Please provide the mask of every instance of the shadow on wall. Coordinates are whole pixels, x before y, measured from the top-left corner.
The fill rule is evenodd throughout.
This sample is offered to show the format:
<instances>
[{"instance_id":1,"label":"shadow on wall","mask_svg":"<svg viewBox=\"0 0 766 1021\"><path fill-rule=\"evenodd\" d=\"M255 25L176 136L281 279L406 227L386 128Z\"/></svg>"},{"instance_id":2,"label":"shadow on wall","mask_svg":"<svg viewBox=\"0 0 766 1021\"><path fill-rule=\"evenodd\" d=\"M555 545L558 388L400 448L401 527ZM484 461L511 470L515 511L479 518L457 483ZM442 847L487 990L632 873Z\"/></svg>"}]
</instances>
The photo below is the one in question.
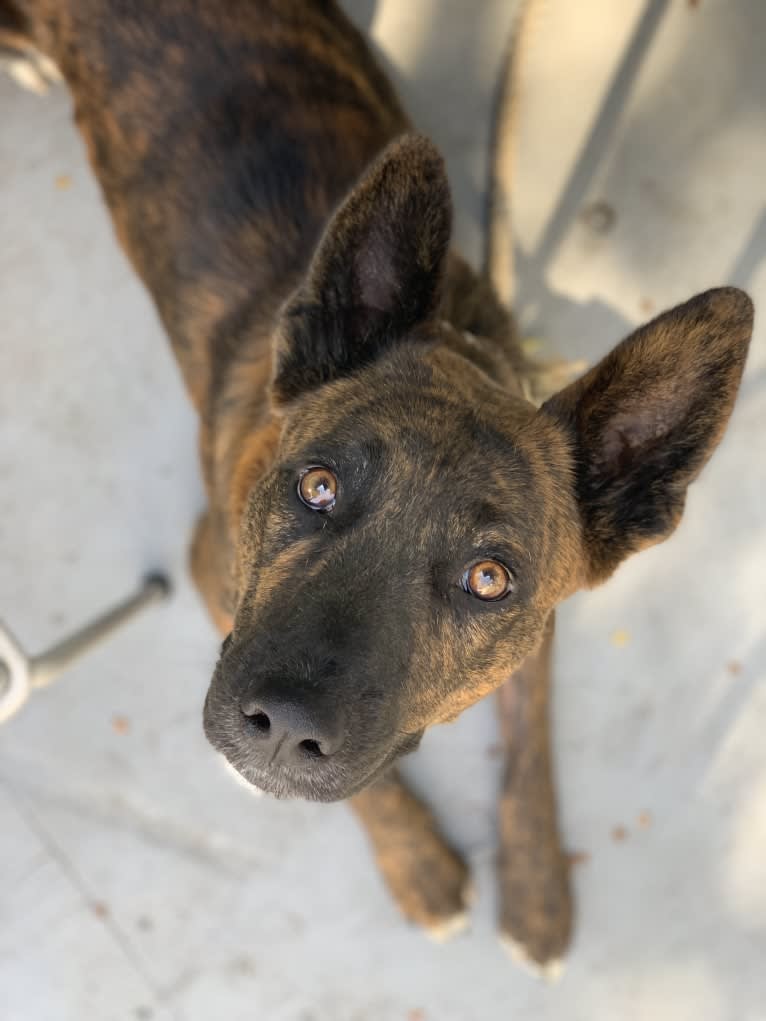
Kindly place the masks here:
<instances>
[{"instance_id":1,"label":"shadow on wall","mask_svg":"<svg viewBox=\"0 0 766 1021\"><path fill-rule=\"evenodd\" d=\"M688 216L685 238L700 246L707 244L706 221L719 227L718 209L705 208L704 201L709 195L697 195L696 183L701 180L700 165L710 177L723 162L729 173L722 176L723 210L728 198L735 198L741 184L737 172L751 173L747 155L747 135L766 131L766 99L762 71L762 41L766 34L766 5L754 0L739 3L692 5L681 35L676 24L677 45L671 59L643 86L640 98L622 118L620 141L609 156L601 186L607 195L628 182L651 202L653 185L658 192L668 220ZM746 287L766 253L762 208L753 211L754 229L741 250L729 263L727 282ZM622 254L639 277L650 271L672 271L678 256L673 246L623 246ZM677 14L677 8L666 0L650 0L646 8L660 8L652 36L662 29L666 14ZM725 235L725 228L716 235L719 243L736 239L738 229ZM741 152L741 160L730 159L733 151ZM680 89L674 86L675 80L684 83Z\"/></svg>"},{"instance_id":2,"label":"shadow on wall","mask_svg":"<svg viewBox=\"0 0 766 1021\"><path fill-rule=\"evenodd\" d=\"M593 361L634 325L602 299L580 304L549 286L550 269L575 225L600 206L611 212L613 195L645 196L647 221L662 224L664 243L652 244L628 231L615 233L611 239L614 259L636 282L637 294L646 289L647 281L673 275L685 252L706 251L738 238L738 225L725 238L716 211L705 207L709 189L695 196L695 183L710 181L699 174L702 165L710 175L719 161L715 151L736 145L738 149L749 132L766 130L766 107L761 70L760 42L766 34L766 6L753 1L736 5L709 5L702 16L693 3L684 10L666 0L646 0L593 120L584 143L535 248L528 252L517 252L517 274L523 327L554 339L554 347L565 351L568 337L587 345L586 356ZM766 256L766 210L760 211L739 253L728 262L724 259L715 279L693 281L691 291L726 283L748 289ZM676 44L661 70L642 80L641 76L671 13L684 27L674 26ZM683 229L674 227L674 208L683 206ZM733 164L725 150L721 155L728 168ZM727 181L726 187L736 191L737 181ZM641 318L660 310L648 308ZM595 185L601 200L593 202ZM745 183L743 194L753 194Z\"/></svg>"},{"instance_id":3,"label":"shadow on wall","mask_svg":"<svg viewBox=\"0 0 766 1021\"><path fill-rule=\"evenodd\" d=\"M518 311L525 334L550 338L552 348L566 355L571 340L582 348L574 353L595 360L637 325L599 296L583 303L553 289L549 282L551 267L562 246L586 210L595 182L606 196L623 186L626 177L652 178L656 154L663 151L663 191L681 194L704 148L715 144L716 134L705 126L698 132L699 150L662 135L675 72L686 82L697 80L709 99L717 87L706 56L712 52L723 83L732 66L742 68L741 80L721 88L720 109L731 130L732 92L736 91L736 120L747 124L754 114L763 116L764 103L759 80L760 42L766 35L766 5L750 2L738 6L720 5L705 18L694 17L679 49L638 105L631 104L639 78L671 9L670 0L647 0L624 50L581 149L534 250L516 252L517 291L521 300ZM407 55L399 67L379 47L377 52L414 122L438 142L447 159L455 202L455 243L476 265L483 234L484 188L490 133L490 112L504 51L519 3L488 1L479 6L466 36L443 31L458 0L424 0L392 25L385 0L344 0L344 7L364 33L408 35ZM718 282L747 287L766 254L766 211L727 273ZM614 236L618 259L640 280L661 258L673 259L673 251L655 253L626 237ZM712 283L700 280L699 290ZM698 60L703 48L707 60Z\"/></svg>"},{"instance_id":4,"label":"shadow on wall","mask_svg":"<svg viewBox=\"0 0 766 1021\"><path fill-rule=\"evenodd\" d=\"M456 247L476 263L481 247L486 159L490 138L490 112L499 67L519 0L484 0L476 6L475 17L465 18L466 0L420 0L410 6L378 0L342 0L342 6L365 35L372 33L373 48L397 90L414 125L434 139L446 158L454 200ZM460 31L446 28L452 24L460 25ZM389 39L395 56L388 50Z\"/></svg>"}]
</instances>

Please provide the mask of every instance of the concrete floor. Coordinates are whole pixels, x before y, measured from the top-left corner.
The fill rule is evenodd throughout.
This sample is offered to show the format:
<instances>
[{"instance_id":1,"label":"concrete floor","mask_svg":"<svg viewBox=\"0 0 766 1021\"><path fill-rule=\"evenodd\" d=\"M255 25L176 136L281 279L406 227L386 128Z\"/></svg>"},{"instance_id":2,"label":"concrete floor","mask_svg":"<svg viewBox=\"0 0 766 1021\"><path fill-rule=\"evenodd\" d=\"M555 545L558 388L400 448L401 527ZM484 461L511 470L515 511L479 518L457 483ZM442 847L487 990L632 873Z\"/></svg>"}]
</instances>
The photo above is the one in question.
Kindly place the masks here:
<instances>
[{"instance_id":1,"label":"concrete floor","mask_svg":"<svg viewBox=\"0 0 766 1021\"><path fill-rule=\"evenodd\" d=\"M201 734L200 711L217 641L184 572L185 544L202 499L194 451L195 424L154 312L114 241L61 89L41 100L0 79L0 614L31 648L39 648L131 590L145 567L164 564L178 582L174 601L147 614L29 705L0 731L0 1018L4 1021L496 1021L509 1018L585 1021L763 1021L766 1017L766 345L766 68L762 59L766 6L756 0L681 3L548 0L525 64L521 164L515 193L524 327L561 351L594 360L642 318L711 285L733 282L750 289L760 313L739 403L722 446L691 494L683 524L673 539L628 563L604 588L569 601L560 616L555 727L565 843L583 856L573 872L579 908L577 935L560 985L546 988L511 965L495 939L492 879L495 723L489 703L431 734L408 768L475 869L478 895L470 932L439 948L400 921L373 869L363 838L346 807L256 801L226 777ZM491 89L511 12L508 0L380 0L348 4L360 24L369 24L417 121L447 152L456 193L458 241L476 257Z\"/></svg>"}]
</instances>

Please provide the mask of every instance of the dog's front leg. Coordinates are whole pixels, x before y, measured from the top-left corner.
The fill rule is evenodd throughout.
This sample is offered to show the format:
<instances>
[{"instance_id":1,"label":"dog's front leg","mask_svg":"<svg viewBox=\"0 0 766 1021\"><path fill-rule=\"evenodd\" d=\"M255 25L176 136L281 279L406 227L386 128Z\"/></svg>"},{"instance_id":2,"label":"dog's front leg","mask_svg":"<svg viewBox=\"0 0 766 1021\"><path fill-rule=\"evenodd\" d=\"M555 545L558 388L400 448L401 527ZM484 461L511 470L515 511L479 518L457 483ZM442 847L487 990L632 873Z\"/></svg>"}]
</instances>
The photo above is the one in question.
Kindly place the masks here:
<instances>
[{"instance_id":1,"label":"dog's front leg","mask_svg":"<svg viewBox=\"0 0 766 1021\"><path fill-rule=\"evenodd\" d=\"M499 810L499 877L501 910L500 925L503 940L514 957L550 978L555 977L570 939L572 919L572 907L567 860L560 843L551 755L549 714L550 674L554 621L551 614L541 647L525 661L497 694L505 756L503 782Z\"/></svg>"},{"instance_id":2,"label":"dog's front leg","mask_svg":"<svg viewBox=\"0 0 766 1021\"><path fill-rule=\"evenodd\" d=\"M396 771L392 769L384 778L351 799L351 805L365 828L372 844L378 866L389 889L405 917L424 928L431 937L440 941L448 938L466 925L469 894L469 875L466 865L441 835L433 815L408 789Z\"/></svg>"}]
</instances>

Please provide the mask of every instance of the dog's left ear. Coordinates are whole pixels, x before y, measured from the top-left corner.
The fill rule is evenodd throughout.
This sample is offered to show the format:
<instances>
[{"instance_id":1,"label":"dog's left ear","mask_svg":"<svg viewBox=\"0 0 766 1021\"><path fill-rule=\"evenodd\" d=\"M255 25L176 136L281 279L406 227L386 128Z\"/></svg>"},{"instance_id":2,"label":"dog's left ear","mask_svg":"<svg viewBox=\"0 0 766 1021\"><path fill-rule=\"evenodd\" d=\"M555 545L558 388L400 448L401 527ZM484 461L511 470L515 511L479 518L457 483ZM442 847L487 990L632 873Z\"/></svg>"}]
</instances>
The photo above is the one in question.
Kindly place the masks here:
<instances>
[{"instance_id":1,"label":"dog's left ear","mask_svg":"<svg viewBox=\"0 0 766 1021\"><path fill-rule=\"evenodd\" d=\"M318 247L305 280L284 311L276 348L276 368L272 394L277 402L285 402L328 381L358 370L435 314L441 292L451 228L451 202L444 161L431 142L419 135L404 135L387 147L335 213Z\"/></svg>"},{"instance_id":2,"label":"dog's left ear","mask_svg":"<svg viewBox=\"0 0 766 1021\"><path fill-rule=\"evenodd\" d=\"M747 294L734 288L710 290L665 313L632 334L584 376L545 403L538 415L553 416L563 425L571 441L576 492L582 523L587 582L592 585L607 578L627 555L668 537L681 519L688 485L696 478L720 440L732 410L742 374L753 324L753 306Z\"/></svg>"}]
</instances>

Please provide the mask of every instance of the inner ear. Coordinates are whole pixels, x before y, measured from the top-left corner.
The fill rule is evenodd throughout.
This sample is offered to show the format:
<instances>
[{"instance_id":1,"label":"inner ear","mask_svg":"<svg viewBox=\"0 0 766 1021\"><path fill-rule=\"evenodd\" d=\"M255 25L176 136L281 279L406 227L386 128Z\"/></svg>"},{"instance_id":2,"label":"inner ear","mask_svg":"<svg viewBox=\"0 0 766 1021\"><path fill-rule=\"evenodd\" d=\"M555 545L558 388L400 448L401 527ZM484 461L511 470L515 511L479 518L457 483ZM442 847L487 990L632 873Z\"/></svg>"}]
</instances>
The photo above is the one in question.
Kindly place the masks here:
<instances>
[{"instance_id":1,"label":"inner ear","mask_svg":"<svg viewBox=\"0 0 766 1021\"><path fill-rule=\"evenodd\" d=\"M305 280L285 308L277 338L274 395L276 402L288 401L303 392L364 367L397 342L407 339L412 330L435 316L443 284L451 225L451 203L444 161L431 142L419 135L406 135L393 142L373 164L333 216L319 244Z\"/></svg>"},{"instance_id":2,"label":"inner ear","mask_svg":"<svg viewBox=\"0 0 766 1021\"><path fill-rule=\"evenodd\" d=\"M385 313L386 309L393 308L396 300L396 275L390 243L386 238L372 235L365 243L361 244L355 255L354 264L354 273L358 282L359 304L373 316L377 313Z\"/></svg>"},{"instance_id":3,"label":"inner ear","mask_svg":"<svg viewBox=\"0 0 766 1021\"><path fill-rule=\"evenodd\" d=\"M628 347L621 346L609 357L613 364L602 363L592 385L585 388L578 405L576 415L579 436L588 451L590 479L603 486L609 479L624 478L650 456L659 457L663 444L677 450L690 419L695 417L694 403L708 401L709 395L696 373L680 371L681 365L665 359L671 352L645 352L629 350L637 341L631 337Z\"/></svg>"}]
</instances>

